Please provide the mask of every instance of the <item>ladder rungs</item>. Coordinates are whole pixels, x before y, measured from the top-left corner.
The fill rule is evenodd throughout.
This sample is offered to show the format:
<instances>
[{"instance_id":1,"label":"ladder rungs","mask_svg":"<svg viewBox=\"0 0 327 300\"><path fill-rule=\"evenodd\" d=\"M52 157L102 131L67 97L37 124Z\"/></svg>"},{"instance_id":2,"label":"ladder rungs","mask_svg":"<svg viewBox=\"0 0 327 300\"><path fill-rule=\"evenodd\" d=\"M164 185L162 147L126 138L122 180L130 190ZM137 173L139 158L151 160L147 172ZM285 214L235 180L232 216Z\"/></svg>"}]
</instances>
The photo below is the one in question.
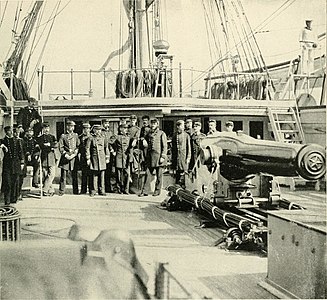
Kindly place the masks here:
<instances>
[{"instance_id":1,"label":"ladder rungs","mask_svg":"<svg viewBox=\"0 0 327 300\"><path fill-rule=\"evenodd\" d=\"M300 131L296 129L291 129L289 130L279 130L279 132L284 133L297 133Z\"/></svg>"},{"instance_id":2,"label":"ladder rungs","mask_svg":"<svg viewBox=\"0 0 327 300\"><path fill-rule=\"evenodd\" d=\"M298 123L294 120L290 121L291 120L275 120L276 123L291 124L295 124Z\"/></svg>"}]
</instances>

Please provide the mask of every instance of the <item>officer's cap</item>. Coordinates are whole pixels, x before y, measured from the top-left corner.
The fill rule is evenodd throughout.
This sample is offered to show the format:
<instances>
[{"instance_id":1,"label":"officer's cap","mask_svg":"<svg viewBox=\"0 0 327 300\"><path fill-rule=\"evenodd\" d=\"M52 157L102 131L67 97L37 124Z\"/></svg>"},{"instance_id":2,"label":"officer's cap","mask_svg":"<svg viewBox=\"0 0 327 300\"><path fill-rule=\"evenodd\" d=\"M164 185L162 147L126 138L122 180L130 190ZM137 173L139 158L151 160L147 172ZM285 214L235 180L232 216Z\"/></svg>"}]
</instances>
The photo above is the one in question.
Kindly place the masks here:
<instances>
[{"instance_id":1,"label":"officer's cap","mask_svg":"<svg viewBox=\"0 0 327 300\"><path fill-rule=\"evenodd\" d=\"M311 18L306 18L305 21L308 22L312 22L314 20Z\"/></svg>"},{"instance_id":2,"label":"officer's cap","mask_svg":"<svg viewBox=\"0 0 327 300\"><path fill-rule=\"evenodd\" d=\"M234 123L231 121L227 121L225 124L226 127L233 126L234 126Z\"/></svg>"},{"instance_id":3,"label":"officer's cap","mask_svg":"<svg viewBox=\"0 0 327 300\"><path fill-rule=\"evenodd\" d=\"M82 124L83 128L91 128L91 125L88 123L86 122Z\"/></svg>"},{"instance_id":4,"label":"officer's cap","mask_svg":"<svg viewBox=\"0 0 327 300\"><path fill-rule=\"evenodd\" d=\"M29 131L34 131L33 127L30 127L26 130Z\"/></svg>"},{"instance_id":5,"label":"officer's cap","mask_svg":"<svg viewBox=\"0 0 327 300\"><path fill-rule=\"evenodd\" d=\"M178 120L176 123L176 125L179 125L184 124L184 120Z\"/></svg>"},{"instance_id":6,"label":"officer's cap","mask_svg":"<svg viewBox=\"0 0 327 300\"><path fill-rule=\"evenodd\" d=\"M216 120L214 119L209 119L208 123L216 123Z\"/></svg>"},{"instance_id":7,"label":"officer's cap","mask_svg":"<svg viewBox=\"0 0 327 300\"><path fill-rule=\"evenodd\" d=\"M76 124L74 121L70 120L66 122L66 125L69 126L75 126Z\"/></svg>"},{"instance_id":8,"label":"officer's cap","mask_svg":"<svg viewBox=\"0 0 327 300\"><path fill-rule=\"evenodd\" d=\"M159 123L159 120L157 118L153 118L153 120L152 118L150 122L153 123Z\"/></svg>"},{"instance_id":9,"label":"officer's cap","mask_svg":"<svg viewBox=\"0 0 327 300\"><path fill-rule=\"evenodd\" d=\"M101 130L102 128L103 127L99 124L94 124L96 125L93 125L92 129L95 130Z\"/></svg>"},{"instance_id":10,"label":"officer's cap","mask_svg":"<svg viewBox=\"0 0 327 300\"><path fill-rule=\"evenodd\" d=\"M202 125L201 122L197 121L195 123L194 121L194 126L201 126Z\"/></svg>"},{"instance_id":11,"label":"officer's cap","mask_svg":"<svg viewBox=\"0 0 327 300\"><path fill-rule=\"evenodd\" d=\"M5 126L4 129L5 133L6 132L13 129L12 128L11 126Z\"/></svg>"},{"instance_id":12,"label":"officer's cap","mask_svg":"<svg viewBox=\"0 0 327 300\"><path fill-rule=\"evenodd\" d=\"M17 125L19 124L13 124L13 128L15 129L18 128L22 128L22 125L21 124Z\"/></svg>"},{"instance_id":13,"label":"officer's cap","mask_svg":"<svg viewBox=\"0 0 327 300\"><path fill-rule=\"evenodd\" d=\"M150 120L150 117L148 115L144 115L143 117L142 115L142 120L146 119L149 120Z\"/></svg>"},{"instance_id":14,"label":"officer's cap","mask_svg":"<svg viewBox=\"0 0 327 300\"><path fill-rule=\"evenodd\" d=\"M136 115L132 115L131 114L130 119L137 119L137 116Z\"/></svg>"},{"instance_id":15,"label":"officer's cap","mask_svg":"<svg viewBox=\"0 0 327 300\"><path fill-rule=\"evenodd\" d=\"M193 122L193 120L191 119L186 119L185 123L186 121L186 123Z\"/></svg>"},{"instance_id":16,"label":"officer's cap","mask_svg":"<svg viewBox=\"0 0 327 300\"><path fill-rule=\"evenodd\" d=\"M37 103L37 100L35 98L31 97L28 99L28 102L35 103Z\"/></svg>"},{"instance_id":17,"label":"officer's cap","mask_svg":"<svg viewBox=\"0 0 327 300\"><path fill-rule=\"evenodd\" d=\"M102 123L106 123L110 122L110 119L108 118L106 118L102 120Z\"/></svg>"},{"instance_id":18,"label":"officer's cap","mask_svg":"<svg viewBox=\"0 0 327 300\"><path fill-rule=\"evenodd\" d=\"M42 124L42 126L43 128L50 127L49 123L45 122Z\"/></svg>"}]
</instances>

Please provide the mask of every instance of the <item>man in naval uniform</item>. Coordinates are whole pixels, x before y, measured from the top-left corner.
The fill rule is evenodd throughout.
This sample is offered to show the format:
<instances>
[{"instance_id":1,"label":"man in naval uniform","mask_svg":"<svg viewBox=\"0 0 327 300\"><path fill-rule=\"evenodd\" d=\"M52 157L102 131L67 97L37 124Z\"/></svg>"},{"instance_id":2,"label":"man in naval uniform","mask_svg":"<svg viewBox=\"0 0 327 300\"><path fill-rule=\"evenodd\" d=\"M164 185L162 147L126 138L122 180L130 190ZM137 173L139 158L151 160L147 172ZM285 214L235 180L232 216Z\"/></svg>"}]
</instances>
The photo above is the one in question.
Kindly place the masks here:
<instances>
[{"instance_id":1,"label":"man in naval uniform","mask_svg":"<svg viewBox=\"0 0 327 300\"><path fill-rule=\"evenodd\" d=\"M20 109L18 114L17 117L17 123L18 125L22 125L23 130L26 132L30 127L34 129L34 134L37 138L41 130L42 126L42 119L39 113L35 107L36 103L36 99L32 97L28 99L28 104L27 106Z\"/></svg>"},{"instance_id":2,"label":"man in naval uniform","mask_svg":"<svg viewBox=\"0 0 327 300\"><path fill-rule=\"evenodd\" d=\"M32 185L33 187L38 188L39 186L39 171L40 163L39 165L40 150L39 146L35 138L34 137L34 132L33 128L29 128L26 133L23 139L25 148L25 157L26 165L28 166L32 166L33 170L33 174Z\"/></svg>"},{"instance_id":3,"label":"man in naval uniform","mask_svg":"<svg viewBox=\"0 0 327 300\"><path fill-rule=\"evenodd\" d=\"M113 145L114 150L116 155L116 177L118 188L118 192L122 193L129 194L130 176L129 158L131 146L131 139L128 134L128 130L127 125L119 125L119 133Z\"/></svg>"},{"instance_id":4,"label":"man in naval uniform","mask_svg":"<svg viewBox=\"0 0 327 300\"><path fill-rule=\"evenodd\" d=\"M56 163L56 159L55 150L59 147L56 138L50 132L50 125L47 123L43 123L43 134L37 139L37 143L38 143L41 150L41 160L42 170L44 175L43 188L43 196L54 196L54 189L52 185L55 175Z\"/></svg>"},{"instance_id":5,"label":"man in naval uniform","mask_svg":"<svg viewBox=\"0 0 327 300\"><path fill-rule=\"evenodd\" d=\"M92 178L92 174L90 168L87 163L86 152L86 145L87 141L91 136L90 130L92 126L88 123L83 123L83 131L79 138L80 142L79 151L80 158L79 156L79 168L82 172L81 192L79 193L84 194L86 194L88 189L90 194L94 189L92 186L93 182Z\"/></svg>"},{"instance_id":6,"label":"man in naval uniform","mask_svg":"<svg viewBox=\"0 0 327 300\"><path fill-rule=\"evenodd\" d=\"M232 121L228 121L225 123L226 131L229 132L235 132L233 131L234 127L234 123Z\"/></svg>"},{"instance_id":7,"label":"man in naval uniform","mask_svg":"<svg viewBox=\"0 0 327 300\"><path fill-rule=\"evenodd\" d=\"M190 163L189 168L193 172L195 168L195 164L199 163L198 162L198 157L200 153L201 149L200 144L201 140L203 140L206 136L205 134L201 132L201 128L202 126L201 122L197 121L195 122L194 123L194 131L192 135L191 136L191 153L192 151L191 159Z\"/></svg>"},{"instance_id":8,"label":"man in naval uniform","mask_svg":"<svg viewBox=\"0 0 327 300\"><path fill-rule=\"evenodd\" d=\"M301 46L302 51L301 62L301 72L304 74L310 75L314 70L314 63L313 50L318 47L317 46L317 37L312 28L312 19L306 19L305 24L306 22L306 26L302 30L299 37L299 41Z\"/></svg>"},{"instance_id":9,"label":"man in naval uniform","mask_svg":"<svg viewBox=\"0 0 327 300\"><path fill-rule=\"evenodd\" d=\"M107 142L101 131L102 129L101 125L97 124L93 126L94 135L87 139L86 146L86 155L87 163L92 173L92 186L93 190L92 190L90 195L91 197L95 196L97 190L99 195L106 196L105 189L105 174L106 166L109 162L110 154Z\"/></svg>"},{"instance_id":10,"label":"man in naval uniform","mask_svg":"<svg viewBox=\"0 0 327 300\"><path fill-rule=\"evenodd\" d=\"M17 195L17 200L22 200L22 189L24 178L26 177L27 171L27 167L25 158L25 154L26 150L24 141L20 136L20 135L22 131L22 127L17 125L18 124L14 124L13 127L13 137L17 139L20 144L20 148L22 149L24 158L24 164L20 171L18 175L18 183L16 187L17 189L16 193Z\"/></svg>"},{"instance_id":11,"label":"man in naval uniform","mask_svg":"<svg viewBox=\"0 0 327 300\"><path fill-rule=\"evenodd\" d=\"M191 158L191 149L190 136L184 130L185 126L183 120L179 120L176 122L177 130L172 139L172 167L176 172L176 183L182 185L180 186L185 187L185 174L189 169L189 165Z\"/></svg>"},{"instance_id":12,"label":"man in naval uniform","mask_svg":"<svg viewBox=\"0 0 327 300\"><path fill-rule=\"evenodd\" d=\"M147 147L144 146L144 142L143 141L147 139L147 137L151 130L150 123L150 118L148 115L144 115L142 118L142 126L140 130L139 140L137 146L140 151L139 154L139 160L140 170L141 172L146 170L145 161L145 159L147 155Z\"/></svg>"},{"instance_id":13,"label":"man in naval uniform","mask_svg":"<svg viewBox=\"0 0 327 300\"><path fill-rule=\"evenodd\" d=\"M106 140L110 153L110 158L109 162L106 166L105 175L105 191L106 193L113 192L116 190L115 169L115 158L112 154L112 145L115 139L115 135L110 129L110 120L108 119L103 119L102 122L102 128L103 126L102 132Z\"/></svg>"},{"instance_id":14,"label":"man in naval uniform","mask_svg":"<svg viewBox=\"0 0 327 300\"><path fill-rule=\"evenodd\" d=\"M150 173L153 175L156 175L155 189L153 195L153 196L157 196L161 193L163 178L163 169L166 165L167 161L167 148L168 150L166 133L159 129L159 120L155 118L151 120L151 130L146 137L146 140L144 140L144 147L148 146L147 147L147 151L146 164ZM139 195L140 197L149 195L146 189L148 179L147 172L142 186L141 192Z\"/></svg>"},{"instance_id":15,"label":"man in naval uniform","mask_svg":"<svg viewBox=\"0 0 327 300\"><path fill-rule=\"evenodd\" d=\"M5 137L0 140L0 147L4 151L3 163L2 186L2 191L4 194L4 200L6 205L9 205L11 203L16 203L18 198L18 193L17 195L19 180L19 175L22 171L24 167L24 155L23 151L22 144L17 138L13 136L13 130L11 126L5 126L4 129L5 133Z\"/></svg>"},{"instance_id":16,"label":"man in naval uniform","mask_svg":"<svg viewBox=\"0 0 327 300\"><path fill-rule=\"evenodd\" d=\"M136 125L137 123L137 116L135 115L131 115L130 118L130 124L129 124L127 133L131 140L131 145L130 150L129 161L130 173L134 173L134 172L138 171L139 165L139 161L137 160L138 156L137 142L138 142L140 134L140 128Z\"/></svg>"},{"instance_id":17,"label":"man in naval uniform","mask_svg":"<svg viewBox=\"0 0 327 300\"><path fill-rule=\"evenodd\" d=\"M206 135L211 137L212 136L218 136L219 134L219 133L216 128L216 120L212 119L211 118L208 122L209 130L207 134Z\"/></svg>"},{"instance_id":18,"label":"man in naval uniform","mask_svg":"<svg viewBox=\"0 0 327 300\"><path fill-rule=\"evenodd\" d=\"M59 196L63 196L65 192L67 173L70 172L72 178L73 194L78 194L78 181L77 177L78 165L77 167L78 161L77 157L79 148L80 141L77 133L74 132L75 125L74 121L70 120L66 122L66 133L61 135L59 142L59 149L61 156L59 163L59 167L61 168L61 173L59 187Z\"/></svg>"},{"instance_id":19,"label":"man in naval uniform","mask_svg":"<svg viewBox=\"0 0 327 300\"><path fill-rule=\"evenodd\" d=\"M185 124L185 132L189 134L190 136L192 135L194 131L193 126L193 120L191 119L186 119Z\"/></svg>"}]
</instances>

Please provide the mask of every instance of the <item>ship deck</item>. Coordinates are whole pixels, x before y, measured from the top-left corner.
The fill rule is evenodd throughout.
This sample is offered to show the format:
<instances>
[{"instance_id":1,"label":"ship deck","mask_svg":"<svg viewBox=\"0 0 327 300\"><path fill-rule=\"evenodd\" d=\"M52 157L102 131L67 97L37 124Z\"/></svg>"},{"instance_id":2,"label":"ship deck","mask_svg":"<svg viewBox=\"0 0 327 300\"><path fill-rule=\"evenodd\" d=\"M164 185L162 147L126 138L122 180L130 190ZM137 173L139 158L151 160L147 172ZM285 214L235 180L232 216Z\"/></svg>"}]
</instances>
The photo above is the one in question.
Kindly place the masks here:
<instances>
[{"instance_id":1,"label":"ship deck","mask_svg":"<svg viewBox=\"0 0 327 300\"><path fill-rule=\"evenodd\" d=\"M197 229L201 218L193 212L169 212L158 207L160 203L165 197L165 191L158 197L151 196L140 198L134 194L128 195L112 194L91 198L87 195L73 195L68 193L62 197L58 196L38 198L33 190L15 205L22 217L22 243L38 243L46 245L49 240L62 241L66 239L70 228L74 223L80 225L98 230L118 228L128 231L132 235L138 257L150 278L148 286L150 293L153 294L154 269L156 262L168 263L171 271L191 293L201 297L227 299L274 299L275 297L257 284L265 279L267 272L267 258L259 252L234 251L230 252L218 247L211 246L217 239L223 235L223 231L217 228ZM283 197L307 207L308 212L326 215L326 194L322 191L303 190L292 192L285 188Z\"/></svg>"}]
</instances>

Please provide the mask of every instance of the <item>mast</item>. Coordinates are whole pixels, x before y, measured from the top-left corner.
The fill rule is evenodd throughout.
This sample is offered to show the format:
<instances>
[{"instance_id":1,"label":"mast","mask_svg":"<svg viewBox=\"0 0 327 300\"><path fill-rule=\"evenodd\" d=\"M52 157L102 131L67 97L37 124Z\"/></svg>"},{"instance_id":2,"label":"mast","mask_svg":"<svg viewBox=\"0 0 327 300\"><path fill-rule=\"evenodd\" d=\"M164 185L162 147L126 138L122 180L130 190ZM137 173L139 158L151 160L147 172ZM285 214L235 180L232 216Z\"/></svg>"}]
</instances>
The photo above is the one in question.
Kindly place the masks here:
<instances>
[{"instance_id":1,"label":"mast","mask_svg":"<svg viewBox=\"0 0 327 300\"><path fill-rule=\"evenodd\" d=\"M39 1L36 1L31 11L26 19L22 30L20 36L20 38L17 43L14 50L9 58L6 62L5 67L5 71L6 73L10 73L11 69L13 71L14 75L17 75L19 65L21 62L27 44L30 37L40 10L43 4L43 0Z\"/></svg>"}]
</instances>

